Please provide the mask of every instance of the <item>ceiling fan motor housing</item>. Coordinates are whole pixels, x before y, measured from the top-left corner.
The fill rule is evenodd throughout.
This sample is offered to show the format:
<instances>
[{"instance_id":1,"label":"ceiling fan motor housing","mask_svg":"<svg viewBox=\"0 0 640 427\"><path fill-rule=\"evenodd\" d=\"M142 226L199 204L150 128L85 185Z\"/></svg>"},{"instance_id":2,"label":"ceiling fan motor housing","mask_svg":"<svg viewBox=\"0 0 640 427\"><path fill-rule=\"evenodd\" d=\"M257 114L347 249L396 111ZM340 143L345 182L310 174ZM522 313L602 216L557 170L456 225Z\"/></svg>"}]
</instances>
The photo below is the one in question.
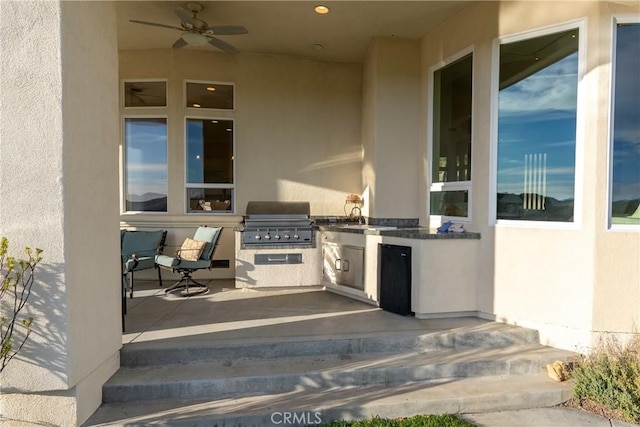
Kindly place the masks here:
<instances>
[{"instance_id":1,"label":"ceiling fan motor housing","mask_svg":"<svg viewBox=\"0 0 640 427\"><path fill-rule=\"evenodd\" d=\"M185 30L190 30L192 29L200 31L204 31L207 29L208 25L206 22L200 19L196 18L192 18L191 20L192 24L187 23L183 21L182 25Z\"/></svg>"}]
</instances>

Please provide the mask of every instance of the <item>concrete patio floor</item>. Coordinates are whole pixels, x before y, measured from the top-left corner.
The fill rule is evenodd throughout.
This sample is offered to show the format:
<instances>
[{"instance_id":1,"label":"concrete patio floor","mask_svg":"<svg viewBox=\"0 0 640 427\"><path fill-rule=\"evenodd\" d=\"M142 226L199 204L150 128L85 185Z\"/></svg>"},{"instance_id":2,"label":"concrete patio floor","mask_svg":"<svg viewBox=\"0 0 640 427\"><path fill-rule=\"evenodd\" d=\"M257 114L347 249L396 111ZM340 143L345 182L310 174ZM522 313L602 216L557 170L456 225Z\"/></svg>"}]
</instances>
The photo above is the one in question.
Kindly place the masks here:
<instances>
[{"instance_id":1,"label":"concrete patio floor","mask_svg":"<svg viewBox=\"0 0 640 427\"><path fill-rule=\"evenodd\" d=\"M128 313L125 317L126 330L123 334L123 345L150 346L164 347L203 341L210 342L267 340L276 337L283 340L314 336L318 337L390 332L435 331L467 327L491 328L494 323L475 318L462 318L421 320L384 311L375 306L324 290L320 287L252 289L236 289L232 280L215 280L203 281L210 289L209 294L187 298L164 294L164 288L160 288L157 281L136 280L133 300L127 298Z\"/></svg>"}]
</instances>

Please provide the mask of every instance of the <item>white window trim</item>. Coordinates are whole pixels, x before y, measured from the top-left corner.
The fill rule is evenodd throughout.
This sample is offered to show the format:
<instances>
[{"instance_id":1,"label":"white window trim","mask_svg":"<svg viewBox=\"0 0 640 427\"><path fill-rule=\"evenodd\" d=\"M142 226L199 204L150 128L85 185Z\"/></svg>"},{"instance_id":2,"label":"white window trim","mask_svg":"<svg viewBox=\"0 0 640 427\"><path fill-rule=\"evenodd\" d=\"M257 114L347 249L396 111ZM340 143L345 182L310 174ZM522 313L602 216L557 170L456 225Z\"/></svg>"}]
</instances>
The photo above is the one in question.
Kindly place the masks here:
<instances>
[{"instance_id":1,"label":"white window trim","mask_svg":"<svg viewBox=\"0 0 640 427\"><path fill-rule=\"evenodd\" d=\"M168 79L162 78L158 79L122 79L120 83L120 91L121 107L126 110L141 110L145 109L154 110L164 109L168 108L169 100L169 94L168 96L169 88ZM154 106L144 107L140 106L136 107L129 107L125 106L125 83L130 83L133 82L165 82L165 98L167 105L165 106Z\"/></svg>"},{"instance_id":2,"label":"white window trim","mask_svg":"<svg viewBox=\"0 0 640 427\"><path fill-rule=\"evenodd\" d=\"M229 82L220 81L198 80L183 80L183 102L182 107L186 109L189 113L195 113L200 111L221 112L235 112L236 108L236 90L235 83ZM191 107L186 105L187 97L187 84L189 83L219 85L232 86L233 90L233 99L232 101L233 105L233 109L217 108Z\"/></svg>"},{"instance_id":3,"label":"white window trim","mask_svg":"<svg viewBox=\"0 0 640 427\"><path fill-rule=\"evenodd\" d=\"M183 148L183 166L184 174L183 181L184 187L182 203L185 215L205 215L209 216L214 215L227 216L236 214L236 199L237 165L235 157L236 155L236 119L231 117L223 117L185 116L183 124L184 125ZM233 157L233 184L197 183L188 183L187 154L187 126L186 124L189 119L196 120L225 120L233 122L233 139L232 143ZM232 189L232 210L228 211L215 211L189 212L187 206L187 188Z\"/></svg>"},{"instance_id":4,"label":"white window trim","mask_svg":"<svg viewBox=\"0 0 640 427\"><path fill-rule=\"evenodd\" d=\"M429 223L431 227L438 226L447 221L468 223L472 223L472 181L459 181L442 183L438 182L432 182L433 157L433 131L434 127L433 118L434 110L433 106L434 94L434 73L450 64L455 62L470 54L473 54L472 67L472 87L476 89L476 84L475 80L476 76L476 66L474 45L471 45L451 56L428 68L427 113L427 159L427 167L426 186L427 190L426 205L426 211L429 218ZM460 217L430 214L430 194L433 190L435 192L450 191L458 191L463 190L468 191L468 215L465 217ZM472 126L471 135L471 145L472 147L470 160L472 177L474 172L473 163L474 151L473 134L475 111L475 90L472 89L471 103Z\"/></svg>"},{"instance_id":5,"label":"white window trim","mask_svg":"<svg viewBox=\"0 0 640 427\"><path fill-rule=\"evenodd\" d=\"M640 232L640 224L612 224L612 217L613 185L613 166L614 144L614 136L615 92L615 76L617 59L616 56L617 32L617 24L640 24L640 15L614 15L611 21L611 60L609 96L609 110L608 131L609 139L608 143L607 174L607 182L606 186L607 196L607 213L605 227L606 230L612 232Z\"/></svg>"},{"instance_id":6,"label":"white window trim","mask_svg":"<svg viewBox=\"0 0 640 427\"><path fill-rule=\"evenodd\" d=\"M472 212L471 208L473 201L473 195L471 181L458 181L460 182L446 183L433 183L430 188L430 192L461 191L468 191L468 215L464 217L445 215L429 215L430 225L432 227L436 226L448 221L463 223L472 223ZM430 205L430 197L428 197L427 204Z\"/></svg>"},{"instance_id":7,"label":"white window trim","mask_svg":"<svg viewBox=\"0 0 640 427\"><path fill-rule=\"evenodd\" d=\"M121 133L120 156L120 202L120 214L124 216L133 215L167 215L169 211L169 141L169 117L166 115L121 115ZM143 118L154 119L166 119L167 136L166 140L167 160L166 166L167 168L167 212L140 211L126 211L126 184L127 180L126 167L126 128L125 124L127 119L145 119Z\"/></svg>"},{"instance_id":8,"label":"white window trim","mask_svg":"<svg viewBox=\"0 0 640 427\"><path fill-rule=\"evenodd\" d=\"M492 74L490 102L491 113L490 134L489 204L489 226L516 228L551 229L579 230L582 226L584 175L584 140L586 120L584 102L585 97L584 78L587 68L587 20L585 18L504 36L494 39L492 50ZM575 159L574 218L573 222L515 220L497 219L497 167L498 133L499 64L501 44L516 42L572 29L579 29L578 52L578 80L576 106L576 146Z\"/></svg>"}]
</instances>

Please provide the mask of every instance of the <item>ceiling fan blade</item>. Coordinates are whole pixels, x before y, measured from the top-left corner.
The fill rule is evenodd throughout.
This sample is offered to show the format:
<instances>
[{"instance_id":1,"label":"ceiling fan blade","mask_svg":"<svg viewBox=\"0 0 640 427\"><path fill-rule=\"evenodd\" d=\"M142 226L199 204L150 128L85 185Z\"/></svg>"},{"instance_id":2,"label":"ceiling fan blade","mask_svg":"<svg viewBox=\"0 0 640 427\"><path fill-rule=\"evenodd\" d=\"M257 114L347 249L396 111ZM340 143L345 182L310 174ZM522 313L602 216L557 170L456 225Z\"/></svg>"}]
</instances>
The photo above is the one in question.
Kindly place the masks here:
<instances>
[{"instance_id":1,"label":"ceiling fan blade","mask_svg":"<svg viewBox=\"0 0 640 427\"><path fill-rule=\"evenodd\" d=\"M134 23L152 26L167 28L181 30L179 31L183 31L183 29L181 28L163 24L149 22L136 20L129 20L129 22Z\"/></svg>"},{"instance_id":2,"label":"ceiling fan blade","mask_svg":"<svg viewBox=\"0 0 640 427\"><path fill-rule=\"evenodd\" d=\"M181 36L172 46L172 48L181 48L187 45L187 43Z\"/></svg>"},{"instance_id":3,"label":"ceiling fan blade","mask_svg":"<svg viewBox=\"0 0 640 427\"><path fill-rule=\"evenodd\" d=\"M220 26L211 26L206 29L210 31L217 35L234 35L247 34L248 30L242 26L227 26L224 25Z\"/></svg>"},{"instance_id":4,"label":"ceiling fan blade","mask_svg":"<svg viewBox=\"0 0 640 427\"><path fill-rule=\"evenodd\" d=\"M188 24L192 27L196 26L190 15L189 12L184 9L180 7L175 7L174 10L177 16L184 22Z\"/></svg>"},{"instance_id":5,"label":"ceiling fan blade","mask_svg":"<svg viewBox=\"0 0 640 427\"><path fill-rule=\"evenodd\" d=\"M209 44L210 44L228 53L233 54L237 54L238 50L233 46L222 40L218 39L214 37L209 37Z\"/></svg>"}]
</instances>

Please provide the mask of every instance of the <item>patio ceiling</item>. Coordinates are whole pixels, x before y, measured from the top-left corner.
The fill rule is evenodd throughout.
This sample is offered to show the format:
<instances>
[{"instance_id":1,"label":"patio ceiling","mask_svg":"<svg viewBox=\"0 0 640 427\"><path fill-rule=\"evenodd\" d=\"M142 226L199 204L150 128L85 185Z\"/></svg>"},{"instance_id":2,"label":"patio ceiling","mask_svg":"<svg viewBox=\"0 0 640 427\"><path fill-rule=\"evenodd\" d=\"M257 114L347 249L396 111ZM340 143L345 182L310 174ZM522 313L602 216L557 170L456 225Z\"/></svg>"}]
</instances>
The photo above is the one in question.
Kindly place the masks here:
<instances>
[{"instance_id":1,"label":"patio ceiling","mask_svg":"<svg viewBox=\"0 0 640 427\"><path fill-rule=\"evenodd\" d=\"M240 25L248 28L249 34L218 37L233 45L241 52L292 56L339 62L363 62L372 39L378 37L394 37L406 39L418 39L467 5L468 1L360 1L198 1L204 8L197 16L211 25ZM186 8L186 1L117 1L116 5L119 49L141 49L170 48L181 35L179 30L129 23L130 19L180 27L180 21L173 9L178 6ZM317 4L327 5L331 11L325 15L319 15L313 11ZM202 46L189 46L182 48L209 51L220 51L209 44ZM322 49L314 49L314 45L322 45Z\"/></svg>"}]
</instances>

